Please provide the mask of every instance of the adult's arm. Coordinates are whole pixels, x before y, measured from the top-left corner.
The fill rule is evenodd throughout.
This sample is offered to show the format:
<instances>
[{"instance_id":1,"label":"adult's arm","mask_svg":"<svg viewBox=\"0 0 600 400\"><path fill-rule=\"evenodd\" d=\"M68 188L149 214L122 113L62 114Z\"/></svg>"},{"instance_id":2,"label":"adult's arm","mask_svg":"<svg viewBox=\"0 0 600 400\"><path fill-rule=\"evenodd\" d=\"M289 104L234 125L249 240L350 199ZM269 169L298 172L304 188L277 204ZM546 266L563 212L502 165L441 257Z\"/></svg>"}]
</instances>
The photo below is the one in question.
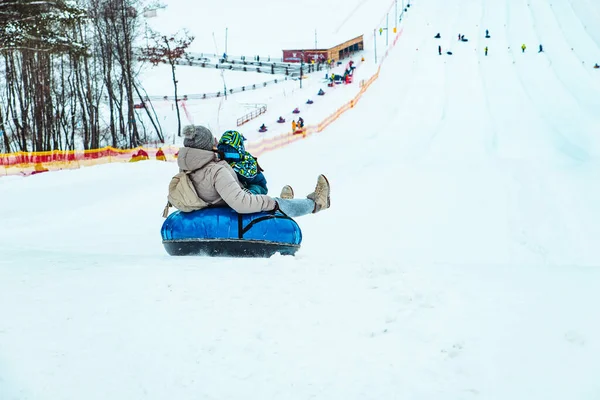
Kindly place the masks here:
<instances>
[{"instance_id":1,"label":"adult's arm","mask_svg":"<svg viewBox=\"0 0 600 400\"><path fill-rule=\"evenodd\" d=\"M215 188L220 196L232 209L241 214L253 213L263 211L270 211L275 209L277 205L276 201L272 197L265 195L254 195L242 189L239 184L226 168L220 168L215 177Z\"/></svg>"}]
</instances>

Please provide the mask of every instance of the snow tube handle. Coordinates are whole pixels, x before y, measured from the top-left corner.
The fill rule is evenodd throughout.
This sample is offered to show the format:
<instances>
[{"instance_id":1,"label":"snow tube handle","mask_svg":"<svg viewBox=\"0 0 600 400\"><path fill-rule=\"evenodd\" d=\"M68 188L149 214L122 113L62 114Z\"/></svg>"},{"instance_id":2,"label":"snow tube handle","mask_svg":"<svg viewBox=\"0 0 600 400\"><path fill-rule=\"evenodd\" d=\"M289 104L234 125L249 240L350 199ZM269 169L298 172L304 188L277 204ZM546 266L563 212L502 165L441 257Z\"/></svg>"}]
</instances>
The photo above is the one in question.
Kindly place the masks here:
<instances>
[{"instance_id":1,"label":"snow tube handle","mask_svg":"<svg viewBox=\"0 0 600 400\"><path fill-rule=\"evenodd\" d=\"M282 215L269 215L257 218L251 221L244 227L243 224L242 214L238 214L238 238L243 240L243 235L247 232L256 224L263 221L273 219L284 219L293 220L280 210L275 210L275 212L279 211Z\"/></svg>"}]
</instances>

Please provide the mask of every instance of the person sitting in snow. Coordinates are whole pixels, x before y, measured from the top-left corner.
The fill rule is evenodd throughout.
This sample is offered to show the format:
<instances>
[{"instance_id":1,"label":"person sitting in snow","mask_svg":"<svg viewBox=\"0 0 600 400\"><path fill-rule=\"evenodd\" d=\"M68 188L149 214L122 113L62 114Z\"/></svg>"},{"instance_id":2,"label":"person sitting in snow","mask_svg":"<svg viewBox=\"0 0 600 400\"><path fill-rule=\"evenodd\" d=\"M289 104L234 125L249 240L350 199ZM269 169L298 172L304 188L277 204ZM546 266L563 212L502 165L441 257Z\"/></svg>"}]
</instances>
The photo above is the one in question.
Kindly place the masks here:
<instances>
[{"instance_id":1,"label":"person sitting in snow","mask_svg":"<svg viewBox=\"0 0 600 400\"><path fill-rule=\"evenodd\" d=\"M597 63L596 63L593 68L598 69L600 69L600 65Z\"/></svg>"},{"instance_id":2,"label":"person sitting in snow","mask_svg":"<svg viewBox=\"0 0 600 400\"><path fill-rule=\"evenodd\" d=\"M294 191L288 184L282 189L280 197L273 197L265 195L255 195L244 189L236 173L227 161L219 159L215 148L216 140L209 129L203 126L187 125L183 130L184 138L183 146L178 152L177 162L181 171L191 171L188 175L199 197L206 202L216 206L225 205L230 207L240 214L246 214L264 211L275 212L279 210L292 218L322 211L330 207L330 186L327 179L323 174L318 176L315 190L303 199L294 199ZM235 137L242 142L238 132L239 137L231 134L231 139Z\"/></svg>"},{"instance_id":3,"label":"person sitting in snow","mask_svg":"<svg viewBox=\"0 0 600 400\"><path fill-rule=\"evenodd\" d=\"M262 169L258 163L256 158L246 151L244 145L245 138L237 131L230 130L224 133L218 143L217 149L222 160L227 161L236 173L239 180L250 193L257 194L268 194L267 182Z\"/></svg>"},{"instance_id":4,"label":"person sitting in snow","mask_svg":"<svg viewBox=\"0 0 600 400\"><path fill-rule=\"evenodd\" d=\"M319 90L318 95L321 96L323 96L325 93L322 88L320 89Z\"/></svg>"},{"instance_id":5,"label":"person sitting in snow","mask_svg":"<svg viewBox=\"0 0 600 400\"><path fill-rule=\"evenodd\" d=\"M259 131L262 132L266 132L267 130L267 128L264 123L260 126Z\"/></svg>"},{"instance_id":6,"label":"person sitting in snow","mask_svg":"<svg viewBox=\"0 0 600 400\"><path fill-rule=\"evenodd\" d=\"M284 123L286 120L281 116L280 116L277 121L279 123Z\"/></svg>"}]
</instances>

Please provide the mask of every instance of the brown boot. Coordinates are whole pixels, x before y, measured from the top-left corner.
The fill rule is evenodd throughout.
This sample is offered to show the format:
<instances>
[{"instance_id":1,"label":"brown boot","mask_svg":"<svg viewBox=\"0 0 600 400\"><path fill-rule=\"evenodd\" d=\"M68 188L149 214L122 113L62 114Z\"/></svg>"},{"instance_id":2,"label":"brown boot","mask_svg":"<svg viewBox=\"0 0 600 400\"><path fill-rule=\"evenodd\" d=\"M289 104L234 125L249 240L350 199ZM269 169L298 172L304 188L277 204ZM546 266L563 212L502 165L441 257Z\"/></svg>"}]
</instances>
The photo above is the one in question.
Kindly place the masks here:
<instances>
[{"instance_id":1,"label":"brown boot","mask_svg":"<svg viewBox=\"0 0 600 400\"><path fill-rule=\"evenodd\" d=\"M293 199L294 197L294 192L291 186L287 185L282 188L280 196L281 199Z\"/></svg>"},{"instance_id":2,"label":"brown boot","mask_svg":"<svg viewBox=\"0 0 600 400\"><path fill-rule=\"evenodd\" d=\"M330 207L330 187L329 183L327 179L324 175L319 175L318 178L316 187L314 192L308 195L307 198L313 200L315 203L315 207L312 213L316 213Z\"/></svg>"}]
</instances>

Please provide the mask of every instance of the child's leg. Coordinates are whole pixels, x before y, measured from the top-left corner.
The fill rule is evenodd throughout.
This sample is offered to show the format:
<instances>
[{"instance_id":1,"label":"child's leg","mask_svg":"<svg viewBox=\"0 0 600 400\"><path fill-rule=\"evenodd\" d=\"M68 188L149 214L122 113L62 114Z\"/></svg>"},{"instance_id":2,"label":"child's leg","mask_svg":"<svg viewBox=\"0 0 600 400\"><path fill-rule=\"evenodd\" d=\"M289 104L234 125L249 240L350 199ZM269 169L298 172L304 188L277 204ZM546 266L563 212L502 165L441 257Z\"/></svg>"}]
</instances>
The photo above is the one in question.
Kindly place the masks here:
<instances>
[{"instance_id":1,"label":"child's leg","mask_svg":"<svg viewBox=\"0 0 600 400\"><path fill-rule=\"evenodd\" d=\"M246 179L246 185L248 190L254 194L266 195L268 192L267 183L263 173L259 172L254 178L250 179Z\"/></svg>"}]
</instances>

